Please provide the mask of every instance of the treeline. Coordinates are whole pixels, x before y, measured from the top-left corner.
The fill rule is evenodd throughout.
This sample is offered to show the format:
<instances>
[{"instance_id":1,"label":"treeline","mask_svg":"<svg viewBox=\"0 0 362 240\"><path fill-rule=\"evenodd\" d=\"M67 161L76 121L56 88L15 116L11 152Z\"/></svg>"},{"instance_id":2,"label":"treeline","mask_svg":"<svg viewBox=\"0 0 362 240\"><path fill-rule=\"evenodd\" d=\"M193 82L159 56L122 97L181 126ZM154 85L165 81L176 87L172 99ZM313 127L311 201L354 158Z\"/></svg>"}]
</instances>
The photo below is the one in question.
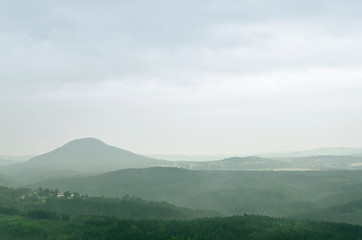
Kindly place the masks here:
<instances>
[{"instance_id":1,"label":"treeline","mask_svg":"<svg viewBox=\"0 0 362 240\"><path fill-rule=\"evenodd\" d=\"M296 240L306 239L311 240L362 240L362 227L353 225L321 222L315 222L304 220L297 220L259 216L240 216L221 218L206 218L190 220L121 220L116 218L83 216L79 217L70 217L66 218L57 214L41 210L33 210L27 212L26 216L18 216L0 215L0 239L47 240L57 239L78 240L92 240L131 239L144 240L221 240L225 239L230 240L236 239L241 240L245 239L250 240L272 240L276 239L281 240L291 239Z\"/></svg>"}]
</instances>

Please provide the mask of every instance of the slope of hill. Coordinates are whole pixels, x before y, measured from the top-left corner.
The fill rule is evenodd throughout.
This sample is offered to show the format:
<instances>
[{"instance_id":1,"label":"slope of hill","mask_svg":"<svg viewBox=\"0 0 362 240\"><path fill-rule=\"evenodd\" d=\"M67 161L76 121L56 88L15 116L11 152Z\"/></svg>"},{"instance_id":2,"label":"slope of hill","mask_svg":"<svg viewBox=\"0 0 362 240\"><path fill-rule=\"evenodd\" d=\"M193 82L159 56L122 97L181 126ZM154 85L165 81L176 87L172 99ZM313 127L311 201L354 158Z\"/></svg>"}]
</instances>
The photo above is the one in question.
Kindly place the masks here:
<instances>
[{"instance_id":1,"label":"slope of hill","mask_svg":"<svg viewBox=\"0 0 362 240\"><path fill-rule=\"evenodd\" d=\"M92 196L100 196L121 197L127 194L149 200L163 200L179 206L197 209L213 209L226 215L231 215L249 213L276 216L287 216L305 213L307 211L316 211L323 208L345 203L362 197L362 171L314 171L296 172L262 171L195 171L173 168L150 168L148 169L127 169L99 175L80 178L66 179L39 183L31 185L33 188L42 187L65 189L86 193Z\"/></svg>"},{"instance_id":2,"label":"slope of hill","mask_svg":"<svg viewBox=\"0 0 362 240\"><path fill-rule=\"evenodd\" d=\"M362 156L340 156L318 155L317 156L301 157L294 157L266 158L254 156L244 157L234 157L216 161L195 162L185 161L170 162L165 166L171 166L195 170L297 170L357 170L362 169Z\"/></svg>"},{"instance_id":3,"label":"slope of hill","mask_svg":"<svg viewBox=\"0 0 362 240\"><path fill-rule=\"evenodd\" d=\"M24 188L16 189L0 186L0 213L4 210L15 209L15 212L21 212L31 210L37 210L46 211L73 216L78 216L87 215L117 217L124 219L188 219L204 217L210 217L221 216L221 214L215 211L201 210L197 210L186 208L181 208L163 201L147 201L139 198L127 196L120 198L90 197L75 192L73 193L67 191L59 195L57 190L42 189L34 190Z\"/></svg>"},{"instance_id":4,"label":"slope of hill","mask_svg":"<svg viewBox=\"0 0 362 240\"><path fill-rule=\"evenodd\" d=\"M4 174L0 174L0 185L6 186L10 186L10 187L18 185L16 181L8 176Z\"/></svg>"},{"instance_id":5,"label":"slope of hill","mask_svg":"<svg viewBox=\"0 0 362 240\"><path fill-rule=\"evenodd\" d=\"M355 170L362 169L362 156L340 156L318 155L315 156L299 157L267 158L254 156L244 157L234 157L216 161L194 162L185 161L169 162L167 166L172 166L195 170Z\"/></svg>"},{"instance_id":6,"label":"slope of hill","mask_svg":"<svg viewBox=\"0 0 362 240\"><path fill-rule=\"evenodd\" d=\"M264 158L253 156L247 157L234 157L228 158L221 160L216 161L198 162L177 162L174 164L178 167L195 170L270 170L288 168L290 167L288 162Z\"/></svg>"},{"instance_id":7,"label":"slope of hill","mask_svg":"<svg viewBox=\"0 0 362 240\"><path fill-rule=\"evenodd\" d=\"M10 165L0 167L0 173L5 173L10 176L16 177L21 182L34 182L52 178L75 176L81 174L91 174L117 170L117 169L132 168L139 168L155 166L161 166L168 163L166 161L149 158L139 155L133 153L122 149L107 145L99 140L92 138L86 138L82 139L74 140L50 152L35 157L24 163Z\"/></svg>"},{"instance_id":8,"label":"slope of hill","mask_svg":"<svg viewBox=\"0 0 362 240\"><path fill-rule=\"evenodd\" d=\"M57 149L45 154L37 156L31 159L25 164L32 167L39 167L51 169L70 169L81 172L103 172L120 169L129 168L138 168L162 165L163 161L142 156L122 149L107 145L99 140L92 138L85 138L83 139L74 140Z\"/></svg>"},{"instance_id":9,"label":"slope of hill","mask_svg":"<svg viewBox=\"0 0 362 240\"><path fill-rule=\"evenodd\" d=\"M12 155L2 155L4 156L0 156L0 166L2 160L7 164L15 164L25 162L35 156L31 155L16 156Z\"/></svg>"},{"instance_id":10,"label":"slope of hill","mask_svg":"<svg viewBox=\"0 0 362 240\"><path fill-rule=\"evenodd\" d=\"M300 157L296 158L276 158L279 160L288 161L292 167L297 168L303 168L319 170L353 170L362 169L362 157L354 156L337 156L321 155L319 156Z\"/></svg>"},{"instance_id":11,"label":"slope of hill","mask_svg":"<svg viewBox=\"0 0 362 240\"><path fill-rule=\"evenodd\" d=\"M298 218L309 219L326 221L335 222L347 222L353 224L357 224L362 225L362 198L356 198L358 199L342 204L333 206L316 211L309 212L301 215L293 216Z\"/></svg>"}]
</instances>

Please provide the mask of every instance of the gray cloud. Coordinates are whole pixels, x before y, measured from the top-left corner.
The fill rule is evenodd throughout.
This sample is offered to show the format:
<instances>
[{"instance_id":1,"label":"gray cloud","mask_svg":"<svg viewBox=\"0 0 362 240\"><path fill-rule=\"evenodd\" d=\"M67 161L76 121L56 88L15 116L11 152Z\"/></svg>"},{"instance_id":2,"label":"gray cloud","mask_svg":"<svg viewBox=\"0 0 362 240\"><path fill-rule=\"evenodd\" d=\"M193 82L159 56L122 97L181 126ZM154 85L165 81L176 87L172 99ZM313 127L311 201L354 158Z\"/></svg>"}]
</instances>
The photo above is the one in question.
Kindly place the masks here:
<instances>
[{"instance_id":1,"label":"gray cloud","mask_svg":"<svg viewBox=\"0 0 362 240\"><path fill-rule=\"evenodd\" d=\"M218 153L223 152L241 153L260 151L298 149L339 145L360 147L358 124L362 117L358 110L362 102L361 66L362 60L360 42L362 42L360 9L362 4L358 1L199 1L47 1L19 1L0 2L0 109L3 114L0 132L2 136L0 153L40 153L76 137L89 136L99 137L116 145L140 152Z\"/></svg>"}]
</instances>

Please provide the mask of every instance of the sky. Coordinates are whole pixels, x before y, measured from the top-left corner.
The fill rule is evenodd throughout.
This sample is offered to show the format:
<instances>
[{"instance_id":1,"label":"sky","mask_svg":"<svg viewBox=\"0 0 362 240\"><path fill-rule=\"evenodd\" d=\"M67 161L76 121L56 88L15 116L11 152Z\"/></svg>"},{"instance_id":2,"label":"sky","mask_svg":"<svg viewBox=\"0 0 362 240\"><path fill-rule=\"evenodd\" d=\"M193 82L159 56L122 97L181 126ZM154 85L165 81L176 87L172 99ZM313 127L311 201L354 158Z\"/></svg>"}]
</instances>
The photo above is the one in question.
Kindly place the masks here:
<instances>
[{"instance_id":1,"label":"sky","mask_svg":"<svg viewBox=\"0 0 362 240\"><path fill-rule=\"evenodd\" d=\"M312 0L212 0L190 1L158 0L150 1L132 0L84 1L56 0L52 1L0 0L0 154L20 155L45 153L76 138L95 137L109 144L141 154L247 154L256 152L287 151L329 147L362 147L362 24L362 1Z\"/></svg>"}]
</instances>

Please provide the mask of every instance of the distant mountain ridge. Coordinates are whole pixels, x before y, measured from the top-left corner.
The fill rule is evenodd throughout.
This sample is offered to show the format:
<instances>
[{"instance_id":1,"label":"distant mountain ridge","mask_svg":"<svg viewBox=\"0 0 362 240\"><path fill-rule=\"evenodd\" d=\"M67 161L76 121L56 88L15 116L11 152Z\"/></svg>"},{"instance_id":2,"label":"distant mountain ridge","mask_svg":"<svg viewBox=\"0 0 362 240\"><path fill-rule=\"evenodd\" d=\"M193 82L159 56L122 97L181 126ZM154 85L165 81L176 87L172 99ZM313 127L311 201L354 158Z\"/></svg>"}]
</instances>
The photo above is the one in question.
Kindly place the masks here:
<instances>
[{"instance_id":1,"label":"distant mountain ridge","mask_svg":"<svg viewBox=\"0 0 362 240\"><path fill-rule=\"evenodd\" d=\"M164 167L174 167L195 170L255 170L259 171L270 170L298 171L303 170L353 170L362 169L362 156L355 155L351 156L329 156L329 155L301 157L279 157L269 158L257 156L241 157L233 157L220 160L210 161L171 161L156 159L139 155L123 149L108 145L98 139L92 138L83 138L71 141L58 148L47 153L36 156L27 161L22 163L0 166L0 174L4 175L8 181L27 184L42 181L59 178L89 175L108 172L122 169L135 168Z\"/></svg>"},{"instance_id":2,"label":"distant mountain ridge","mask_svg":"<svg viewBox=\"0 0 362 240\"><path fill-rule=\"evenodd\" d=\"M337 147L333 148L318 148L309 150L295 151L286 152L282 152L260 153L255 155L259 156L269 158L292 157L302 157L319 156L323 155L334 156L347 156L358 155L362 155L362 148L350 148Z\"/></svg>"},{"instance_id":3,"label":"distant mountain ridge","mask_svg":"<svg viewBox=\"0 0 362 240\"><path fill-rule=\"evenodd\" d=\"M173 166L194 170L260 170L258 171L267 170L298 171L313 170L355 170L362 169L362 156L340 156L318 155L317 156L299 157L267 158L255 156L243 157L234 157L223 159L224 160L201 162L191 162L185 161L173 162Z\"/></svg>"}]
</instances>

